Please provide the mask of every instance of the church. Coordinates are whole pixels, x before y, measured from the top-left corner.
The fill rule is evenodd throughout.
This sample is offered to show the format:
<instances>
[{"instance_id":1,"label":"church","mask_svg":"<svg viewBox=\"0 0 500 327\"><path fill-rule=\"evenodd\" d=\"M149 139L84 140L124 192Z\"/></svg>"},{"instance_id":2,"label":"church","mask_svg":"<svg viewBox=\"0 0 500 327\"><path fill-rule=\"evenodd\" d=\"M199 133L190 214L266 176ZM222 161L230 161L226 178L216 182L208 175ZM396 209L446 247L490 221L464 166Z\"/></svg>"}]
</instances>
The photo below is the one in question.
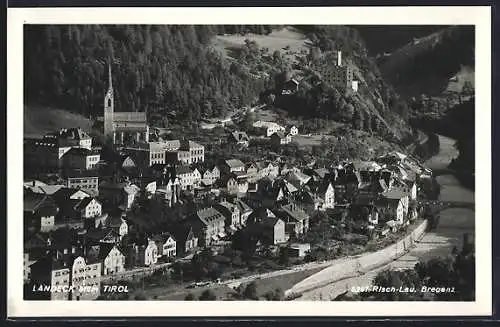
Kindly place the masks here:
<instances>
[{"instance_id":1,"label":"church","mask_svg":"<svg viewBox=\"0 0 500 327\"><path fill-rule=\"evenodd\" d=\"M104 99L104 136L107 138L112 138L114 144L123 144L131 138L138 142L149 142L149 127L147 123L147 117L145 112L114 112L114 93L112 83L111 64L108 65L109 71L108 70L109 78L109 87Z\"/></svg>"}]
</instances>

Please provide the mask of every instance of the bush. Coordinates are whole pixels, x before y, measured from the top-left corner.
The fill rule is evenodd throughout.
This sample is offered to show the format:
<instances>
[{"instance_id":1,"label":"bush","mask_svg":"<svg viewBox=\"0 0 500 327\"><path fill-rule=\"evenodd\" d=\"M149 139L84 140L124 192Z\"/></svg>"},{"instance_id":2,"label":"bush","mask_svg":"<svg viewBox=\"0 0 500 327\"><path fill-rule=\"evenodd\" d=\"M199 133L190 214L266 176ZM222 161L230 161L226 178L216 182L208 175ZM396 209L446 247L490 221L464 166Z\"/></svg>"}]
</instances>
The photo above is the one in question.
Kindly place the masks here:
<instances>
[{"instance_id":1,"label":"bush","mask_svg":"<svg viewBox=\"0 0 500 327\"><path fill-rule=\"evenodd\" d=\"M217 297L213 291L209 289L208 289L204 291L203 292L198 299L201 301L216 301L217 299Z\"/></svg>"}]
</instances>

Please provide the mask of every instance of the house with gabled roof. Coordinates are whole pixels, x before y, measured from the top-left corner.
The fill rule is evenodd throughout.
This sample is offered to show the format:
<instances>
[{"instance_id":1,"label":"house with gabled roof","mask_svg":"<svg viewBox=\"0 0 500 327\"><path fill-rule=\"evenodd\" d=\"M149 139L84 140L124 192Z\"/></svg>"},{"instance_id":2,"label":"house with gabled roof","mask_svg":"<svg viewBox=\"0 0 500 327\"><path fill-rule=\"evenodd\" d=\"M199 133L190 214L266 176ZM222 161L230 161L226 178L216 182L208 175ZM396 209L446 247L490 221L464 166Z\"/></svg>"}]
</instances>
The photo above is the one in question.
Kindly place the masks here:
<instances>
[{"instance_id":1,"label":"house with gabled roof","mask_svg":"<svg viewBox=\"0 0 500 327\"><path fill-rule=\"evenodd\" d=\"M226 200L224 200L215 205L216 210L222 214L226 220L225 224L227 233L231 234L238 230L241 226L241 214L238 206Z\"/></svg>"},{"instance_id":2,"label":"house with gabled roof","mask_svg":"<svg viewBox=\"0 0 500 327\"><path fill-rule=\"evenodd\" d=\"M199 210L193 215L192 219L192 223L193 229L199 240L202 246L209 246L220 241L222 238L226 237L225 226L225 219L223 215L213 207L208 207L203 209Z\"/></svg>"},{"instance_id":3,"label":"house with gabled roof","mask_svg":"<svg viewBox=\"0 0 500 327\"><path fill-rule=\"evenodd\" d=\"M87 251L86 258L92 258L101 263L101 267L102 275L111 275L120 273L124 271L125 269L126 256L124 255L122 251L116 244L112 244L102 243L102 244L91 246Z\"/></svg>"},{"instance_id":4,"label":"house with gabled roof","mask_svg":"<svg viewBox=\"0 0 500 327\"><path fill-rule=\"evenodd\" d=\"M23 199L24 205L24 218L25 228L33 228L38 231L47 232L56 229L55 222L56 215L59 213L59 208L53 199L46 195L36 193L29 191L25 191Z\"/></svg>"},{"instance_id":5,"label":"house with gabled roof","mask_svg":"<svg viewBox=\"0 0 500 327\"><path fill-rule=\"evenodd\" d=\"M217 166L213 166L212 170L210 168L203 171L201 175L201 183L206 186L212 186L220 177L221 176L219 168Z\"/></svg>"},{"instance_id":6,"label":"house with gabled roof","mask_svg":"<svg viewBox=\"0 0 500 327\"><path fill-rule=\"evenodd\" d=\"M111 229L119 235L120 239L121 240L124 236L128 234L128 224L127 222L122 215L108 215L102 227L109 229Z\"/></svg>"},{"instance_id":7,"label":"house with gabled roof","mask_svg":"<svg viewBox=\"0 0 500 327\"><path fill-rule=\"evenodd\" d=\"M241 199L236 199L235 198L234 203L238 208L240 213L240 224L243 226L245 226L248 219L248 218L253 211L253 209Z\"/></svg>"},{"instance_id":8,"label":"house with gabled roof","mask_svg":"<svg viewBox=\"0 0 500 327\"><path fill-rule=\"evenodd\" d=\"M157 247L158 251L158 258L162 257L163 259L168 260L176 257L177 249L177 243L175 239L171 234L167 232L163 232L152 237L152 240L156 242Z\"/></svg>"},{"instance_id":9,"label":"house with gabled roof","mask_svg":"<svg viewBox=\"0 0 500 327\"><path fill-rule=\"evenodd\" d=\"M245 165L241 160L237 159L228 159L223 162L220 167L220 171L226 174L228 174L238 172L245 172Z\"/></svg>"},{"instance_id":10,"label":"house with gabled roof","mask_svg":"<svg viewBox=\"0 0 500 327\"><path fill-rule=\"evenodd\" d=\"M301 207L294 203L289 203L289 204L281 206L278 212L278 216L286 223L287 228L287 232L296 236L300 236L306 233L309 228L309 216Z\"/></svg>"},{"instance_id":11,"label":"house with gabled roof","mask_svg":"<svg viewBox=\"0 0 500 327\"><path fill-rule=\"evenodd\" d=\"M192 226L185 224L179 224L172 227L169 230L173 236L176 241L176 255L181 256L190 253L198 248L198 238L195 234Z\"/></svg>"},{"instance_id":12,"label":"house with gabled roof","mask_svg":"<svg viewBox=\"0 0 500 327\"><path fill-rule=\"evenodd\" d=\"M273 133L270 137L271 141L271 145L272 144L276 146L289 144L291 141L291 136L289 133L285 133L280 131Z\"/></svg>"},{"instance_id":13,"label":"house with gabled roof","mask_svg":"<svg viewBox=\"0 0 500 327\"><path fill-rule=\"evenodd\" d=\"M318 197L319 197L321 201L321 205L319 206L319 210L333 209L335 206L335 190L332 184L327 180L322 183L321 183L317 189L316 193Z\"/></svg>"}]
</instances>

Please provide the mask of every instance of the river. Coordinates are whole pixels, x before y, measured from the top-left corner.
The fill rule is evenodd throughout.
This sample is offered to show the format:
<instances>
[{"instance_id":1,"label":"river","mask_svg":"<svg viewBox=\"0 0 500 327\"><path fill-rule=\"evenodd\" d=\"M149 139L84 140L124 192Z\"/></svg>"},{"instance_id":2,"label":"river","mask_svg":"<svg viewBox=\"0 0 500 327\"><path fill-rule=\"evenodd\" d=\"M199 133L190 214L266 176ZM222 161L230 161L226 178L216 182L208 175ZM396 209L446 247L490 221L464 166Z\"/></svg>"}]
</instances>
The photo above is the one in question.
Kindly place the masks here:
<instances>
[{"instance_id":1,"label":"river","mask_svg":"<svg viewBox=\"0 0 500 327\"><path fill-rule=\"evenodd\" d=\"M370 285L374 277L381 271L389 268L394 269L400 269L411 268L419 261L450 254L454 246L460 247L463 239L463 234L469 232L473 233L475 228L475 215L474 210L467 208L455 208L451 207L441 211L439 223L436 229L424 235L420 241L404 256L382 267L375 269L356 277L345 279L305 293L298 300L331 300L354 286L366 286ZM453 175L441 175L436 178L441 187L440 200L445 201L468 203L474 203L474 192L462 186ZM453 158L457 157L458 153L454 146L454 140L440 135L440 152L425 163L431 170L441 170L446 168Z\"/></svg>"}]
</instances>

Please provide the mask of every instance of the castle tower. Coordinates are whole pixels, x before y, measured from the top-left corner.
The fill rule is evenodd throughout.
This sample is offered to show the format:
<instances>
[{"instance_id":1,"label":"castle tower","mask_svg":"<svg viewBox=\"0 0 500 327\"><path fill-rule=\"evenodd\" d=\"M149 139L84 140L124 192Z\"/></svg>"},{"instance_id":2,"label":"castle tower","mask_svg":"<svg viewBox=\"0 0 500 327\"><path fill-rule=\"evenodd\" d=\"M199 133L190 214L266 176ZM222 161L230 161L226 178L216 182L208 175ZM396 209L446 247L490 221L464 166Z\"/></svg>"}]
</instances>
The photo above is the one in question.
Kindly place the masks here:
<instances>
[{"instance_id":1,"label":"castle tower","mask_svg":"<svg viewBox=\"0 0 500 327\"><path fill-rule=\"evenodd\" d=\"M111 63L111 58L108 63L108 76L109 80L108 85L109 85L108 90L104 98L104 134L106 137L113 136L114 130L113 123L114 103L114 99L112 82Z\"/></svg>"}]
</instances>

